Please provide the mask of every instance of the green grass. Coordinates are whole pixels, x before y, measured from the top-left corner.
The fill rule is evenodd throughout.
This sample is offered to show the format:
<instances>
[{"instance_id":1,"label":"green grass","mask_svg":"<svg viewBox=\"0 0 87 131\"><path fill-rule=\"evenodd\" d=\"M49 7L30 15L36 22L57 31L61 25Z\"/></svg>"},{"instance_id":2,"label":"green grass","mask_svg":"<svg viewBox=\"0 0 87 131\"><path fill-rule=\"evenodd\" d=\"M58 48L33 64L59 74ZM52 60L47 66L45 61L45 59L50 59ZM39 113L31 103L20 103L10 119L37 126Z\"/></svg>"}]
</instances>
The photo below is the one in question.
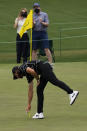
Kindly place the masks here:
<instances>
[{"instance_id":1,"label":"green grass","mask_svg":"<svg viewBox=\"0 0 87 131\"><path fill-rule=\"evenodd\" d=\"M33 120L26 115L25 110L27 103L27 95L28 85L25 79L21 80L13 81L12 76L11 69L16 64L11 64L16 62L16 42L15 44L16 38L16 31L13 27L14 21L17 16L20 9L26 7L29 11L32 7L32 3L37 0L30 1L32 0L0 0L0 64L0 79L0 131L46 131L87 131L87 101L86 103L87 97L87 87L86 89L87 83L87 62L80 62L81 61L87 61L87 37L65 39L61 39L61 48L60 45L60 39L56 40L56 39L53 40L55 52L56 61L61 61L62 63L57 63L56 62L54 70L58 78L69 84L71 88L75 90L79 90L80 94L75 104L72 106L69 105L69 101L66 93L59 89L48 83L47 87L45 90L45 97L44 110L45 120ZM69 28L74 28L87 27L87 0L59 0L41 0L40 3L43 12L47 12L49 16L50 24L48 29L49 39L56 38L54 37L60 38L60 30L61 32L61 38L65 37L69 37L83 35L87 35L87 29L62 30ZM36 93L34 93L34 97L32 102L32 106L31 117L36 111ZM36 92L36 88L34 88L34 92ZM79 61L79 62L73 62L71 61ZM12 63L10 64L3 64L5 63ZM56 22L58 24L52 24ZM67 64L62 62L66 62L67 60ZM34 85L36 85L36 81Z\"/></svg>"},{"instance_id":2,"label":"green grass","mask_svg":"<svg viewBox=\"0 0 87 131\"><path fill-rule=\"evenodd\" d=\"M59 79L67 83L72 88L75 90L79 90L80 93L76 102L73 106L70 106L69 103L68 97L66 93L60 89L48 83L46 90L45 88L45 92L44 111L45 119L41 120L33 120L26 115L25 111L27 104L27 97L28 85L26 79L13 81L12 78L11 68L16 64L0 64L0 131L28 131L26 130L33 131L83 131L87 131L87 101L86 103L87 97L87 70L87 62L74 62L70 63L68 62L66 63L56 63L54 69L54 71ZM36 95L36 80L34 83L34 97L32 103L31 117L36 111L36 102L37 104Z\"/></svg>"}]
</instances>

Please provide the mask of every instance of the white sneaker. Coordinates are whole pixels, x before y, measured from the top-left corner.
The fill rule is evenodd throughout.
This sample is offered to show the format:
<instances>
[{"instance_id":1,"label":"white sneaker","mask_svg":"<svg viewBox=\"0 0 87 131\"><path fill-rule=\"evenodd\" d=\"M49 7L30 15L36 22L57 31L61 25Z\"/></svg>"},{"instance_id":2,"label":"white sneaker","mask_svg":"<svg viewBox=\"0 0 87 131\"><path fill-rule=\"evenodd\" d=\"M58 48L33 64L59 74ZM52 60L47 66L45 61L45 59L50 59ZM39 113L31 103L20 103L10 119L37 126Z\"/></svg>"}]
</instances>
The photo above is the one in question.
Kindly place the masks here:
<instances>
[{"instance_id":1,"label":"white sneaker","mask_svg":"<svg viewBox=\"0 0 87 131\"><path fill-rule=\"evenodd\" d=\"M71 94L69 94L70 104L71 105L74 103L79 93L78 91L73 91L73 93Z\"/></svg>"},{"instance_id":2,"label":"white sneaker","mask_svg":"<svg viewBox=\"0 0 87 131\"><path fill-rule=\"evenodd\" d=\"M43 119L44 117L43 113L37 113L31 118L36 119Z\"/></svg>"},{"instance_id":3,"label":"white sneaker","mask_svg":"<svg viewBox=\"0 0 87 131\"><path fill-rule=\"evenodd\" d=\"M36 119L40 118L39 117L39 114L37 113L31 118Z\"/></svg>"},{"instance_id":4,"label":"white sneaker","mask_svg":"<svg viewBox=\"0 0 87 131\"><path fill-rule=\"evenodd\" d=\"M39 113L39 119L43 119L44 117L43 113Z\"/></svg>"}]
</instances>

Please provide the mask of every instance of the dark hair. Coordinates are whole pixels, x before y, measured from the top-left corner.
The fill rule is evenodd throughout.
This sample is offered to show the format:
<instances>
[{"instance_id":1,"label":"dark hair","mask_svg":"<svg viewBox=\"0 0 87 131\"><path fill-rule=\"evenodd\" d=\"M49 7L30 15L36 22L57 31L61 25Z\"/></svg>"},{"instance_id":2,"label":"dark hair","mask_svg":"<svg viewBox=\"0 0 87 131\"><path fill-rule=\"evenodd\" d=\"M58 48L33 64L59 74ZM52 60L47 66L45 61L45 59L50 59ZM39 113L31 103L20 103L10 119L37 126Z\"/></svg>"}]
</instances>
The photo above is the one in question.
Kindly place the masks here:
<instances>
[{"instance_id":1,"label":"dark hair","mask_svg":"<svg viewBox=\"0 0 87 131\"><path fill-rule=\"evenodd\" d=\"M21 78L23 77L23 74L19 67L20 66L15 66L15 68L14 66L12 70L13 76L14 81L15 79L19 79L15 76L15 73L17 73L20 79Z\"/></svg>"},{"instance_id":2,"label":"dark hair","mask_svg":"<svg viewBox=\"0 0 87 131\"><path fill-rule=\"evenodd\" d=\"M15 66L14 68L13 66L12 73L15 73L19 68L19 66Z\"/></svg>"}]
</instances>

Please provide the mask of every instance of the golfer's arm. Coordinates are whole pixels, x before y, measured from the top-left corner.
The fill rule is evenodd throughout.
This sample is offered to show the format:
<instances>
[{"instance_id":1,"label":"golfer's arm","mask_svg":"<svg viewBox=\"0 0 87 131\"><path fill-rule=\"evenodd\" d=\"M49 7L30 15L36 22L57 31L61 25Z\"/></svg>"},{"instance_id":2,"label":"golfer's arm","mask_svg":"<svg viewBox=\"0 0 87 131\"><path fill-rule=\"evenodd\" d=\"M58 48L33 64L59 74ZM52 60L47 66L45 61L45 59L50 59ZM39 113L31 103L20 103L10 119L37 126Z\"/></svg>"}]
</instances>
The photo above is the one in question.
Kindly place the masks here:
<instances>
[{"instance_id":1,"label":"golfer's arm","mask_svg":"<svg viewBox=\"0 0 87 131\"><path fill-rule=\"evenodd\" d=\"M37 81L39 80L39 76L34 70L29 67L28 66L26 70L27 72L28 73L35 77Z\"/></svg>"},{"instance_id":2,"label":"golfer's arm","mask_svg":"<svg viewBox=\"0 0 87 131\"><path fill-rule=\"evenodd\" d=\"M33 83L32 81L29 85L28 92L28 105L31 105L32 100L33 96Z\"/></svg>"}]
</instances>

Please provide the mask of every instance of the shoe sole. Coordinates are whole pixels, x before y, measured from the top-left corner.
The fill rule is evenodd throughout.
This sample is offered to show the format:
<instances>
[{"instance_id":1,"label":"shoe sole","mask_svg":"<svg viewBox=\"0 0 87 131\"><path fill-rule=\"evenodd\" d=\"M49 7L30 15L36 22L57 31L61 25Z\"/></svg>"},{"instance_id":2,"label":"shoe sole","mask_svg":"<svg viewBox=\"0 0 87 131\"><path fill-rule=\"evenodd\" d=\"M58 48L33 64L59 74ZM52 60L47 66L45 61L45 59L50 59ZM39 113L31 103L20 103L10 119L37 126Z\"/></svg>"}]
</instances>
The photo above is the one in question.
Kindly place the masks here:
<instances>
[{"instance_id":1,"label":"shoe sole","mask_svg":"<svg viewBox=\"0 0 87 131\"><path fill-rule=\"evenodd\" d=\"M74 100L73 101L70 105L74 104L75 101L79 94L79 92L78 92Z\"/></svg>"},{"instance_id":2,"label":"shoe sole","mask_svg":"<svg viewBox=\"0 0 87 131\"><path fill-rule=\"evenodd\" d=\"M43 118L31 118L34 119L45 119Z\"/></svg>"},{"instance_id":3,"label":"shoe sole","mask_svg":"<svg viewBox=\"0 0 87 131\"><path fill-rule=\"evenodd\" d=\"M44 117L42 118L37 118L40 119L44 119Z\"/></svg>"}]
</instances>

